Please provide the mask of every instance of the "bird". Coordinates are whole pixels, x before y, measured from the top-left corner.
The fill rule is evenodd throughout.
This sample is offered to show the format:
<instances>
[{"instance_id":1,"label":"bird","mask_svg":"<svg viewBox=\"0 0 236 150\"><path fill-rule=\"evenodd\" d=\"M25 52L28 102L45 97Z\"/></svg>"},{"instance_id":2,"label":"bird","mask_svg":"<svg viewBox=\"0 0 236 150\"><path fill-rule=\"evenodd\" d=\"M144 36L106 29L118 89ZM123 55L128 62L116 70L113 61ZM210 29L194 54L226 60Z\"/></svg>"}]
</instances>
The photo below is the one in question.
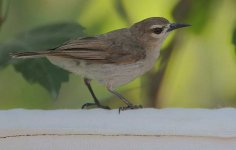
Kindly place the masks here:
<instances>
[{"instance_id":1,"label":"bird","mask_svg":"<svg viewBox=\"0 0 236 150\"><path fill-rule=\"evenodd\" d=\"M134 105L126 98L113 89L128 83L152 69L160 54L160 49L163 42L171 31L184 27L192 26L188 24L178 23L171 23L166 19L162 17L150 17L136 23L129 27L115 30L103 34L92 36L75 38L68 41L58 47L49 50L29 52L20 52L11 54L11 58L34 58L45 57L53 64L82 77L94 101L93 103L85 103L82 108L96 107L97 108L110 109L110 107L102 105L96 96L92 88L91 83L92 80L97 81L106 87L107 90L127 105L119 108L119 111L142 108L142 105Z\"/></svg>"}]
</instances>

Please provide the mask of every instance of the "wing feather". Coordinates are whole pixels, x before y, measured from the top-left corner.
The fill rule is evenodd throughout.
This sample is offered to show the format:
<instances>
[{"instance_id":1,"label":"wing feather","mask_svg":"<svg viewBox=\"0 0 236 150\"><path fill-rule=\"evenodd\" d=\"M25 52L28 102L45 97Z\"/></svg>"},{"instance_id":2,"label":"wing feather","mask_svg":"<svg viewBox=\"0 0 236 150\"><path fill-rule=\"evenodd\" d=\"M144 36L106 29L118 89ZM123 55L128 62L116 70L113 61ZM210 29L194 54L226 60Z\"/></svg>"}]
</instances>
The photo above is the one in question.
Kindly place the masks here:
<instances>
[{"instance_id":1,"label":"wing feather","mask_svg":"<svg viewBox=\"0 0 236 150\"><path fill-rule=\"evenodd\" d=\"M49 53L50 56L55 56L74 59L78 59L87 61L91 63L95 62L98 63L104 63L125 64L132 63L145 58L145 51L142 47L138 45L133 44L138 42L127 42L127 37L123 37L120 39L115 39L111 36L112 37L106 36L100 36L98 37L89 37L77 39L72 40L68 42L54 50Z\"/></svg>"}]
</instances>

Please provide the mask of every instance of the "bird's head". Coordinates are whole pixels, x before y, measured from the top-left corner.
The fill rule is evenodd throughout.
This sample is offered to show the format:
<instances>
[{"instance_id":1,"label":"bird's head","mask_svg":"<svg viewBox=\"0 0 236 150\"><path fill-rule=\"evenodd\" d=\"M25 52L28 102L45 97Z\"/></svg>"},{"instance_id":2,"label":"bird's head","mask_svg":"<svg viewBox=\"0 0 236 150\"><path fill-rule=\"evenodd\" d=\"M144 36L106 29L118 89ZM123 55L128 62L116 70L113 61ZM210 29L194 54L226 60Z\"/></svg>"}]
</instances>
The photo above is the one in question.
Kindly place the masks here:
<instances>
[{"instance_id":1,"label":"bird's head","mask_svg":"<svg viewBox=\"0 0 236 150\"><path fill-rule=\"evenodd\" d=\"M170 23L167 19L160 17L151 17L153 18L148 18L137 23L136 23L130 27L130 29L133 35L143 44L147 46L159 44L160 45L169 33L169 32L179 28L191 26L188 24L174 23Z\"/></svg>"}]
</instances>

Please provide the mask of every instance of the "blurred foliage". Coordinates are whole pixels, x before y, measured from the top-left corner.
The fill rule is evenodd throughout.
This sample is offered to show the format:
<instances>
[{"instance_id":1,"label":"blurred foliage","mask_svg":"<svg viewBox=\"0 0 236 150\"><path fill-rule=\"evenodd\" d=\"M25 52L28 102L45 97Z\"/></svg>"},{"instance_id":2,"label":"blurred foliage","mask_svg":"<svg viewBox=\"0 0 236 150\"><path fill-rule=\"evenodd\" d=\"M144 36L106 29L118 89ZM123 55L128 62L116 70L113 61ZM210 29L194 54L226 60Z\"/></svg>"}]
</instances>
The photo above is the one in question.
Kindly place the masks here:
<instances>
[{"instance_id":1,"label":"blurred foliage","mask_svg":"<svg viewBox=\"0 0 236 150\"><path fill-rule=\"evenodd\" d=\"M127 13L125 8L124 7L123 2L120 0L115 0L115 5L114 3L115 7L115 8L122 18L124 20L128 23L131 24L130 20Z\"/></svg>"},{"instance_id":2,"label":"blurred foliage","mask_svg":"<svg viewBox=\"0 0 236 150\"><path fill-rule=\"evenodd\" d=\"M198 2L197 2L193 0L180 0L179 2L173 10L172 14L175 20L177 20L183 22L191 22L191 23L193 26L191 28L194 32L199 34L207 24L208 23L211 12L214 10L214 6L218 3L218 0L207 0L209 1L202 0L198 0Z\"/></svg>"},{"instance_id":3,"label":"blurred foliage","mask_svg":"<svg viewBox=\"0 0 236 150\"><path fill-rule=\"evenodd\" d=\"M232 42L236 47L236 24L233 32L232 40Z\"/></svg>"},{"instance_id":4,"label":"blurred foliage","mask_svg":"<svg viewBox=\"0 0 236 150\"><path fill-rule=\"evenodd\" d=\"M14 108L18 107L29 108L43 108L47 109L58 108L78 108L85 102L92 100L80 77L70 74L68 82L63 82L68 80L68 73L52 65L46 59L24 60L11 61L9 66L9 60L8 53L15 51L27 51L49 49L57 46L61 44L65 41L75 36L84 36L83 28L79 24L85 27L85 31L86 35L91 35L104 33L112 30L129 26L134 23L148 17L161 16L166 18L173 22L180 22L192 24L191 28L182 29L170 34L163 46L160 57L152 70L143 77L137 79L130 83L117 89L134 103L141 103L145 106L158 107L215 107L236 106L236 57L235 53L236 21L235 8L236 10L236 0L221 1L217 0L200 1L188 0L118 0L70 0L66 1L58 0L39 0L35 1L27 0L11 0L10 6L8 0L0 0L1 11L0 18L4 18L2 22L0 38L1 42L0 51L0 108ZM93 86L98 97L104 101L101 102L116 108L123 104L107 92L104 87L93 81ZM59 92L56 101L49 95L54 95ZM25 79L36 84L29 84ZM67 23L76 21L78 24Z\"/></svg>"},{"instance_id":5,"label":"blurred foliage","mask_svg":"<svg viewBox=\"0 0 236 150\"><path fill-rule=\"evenodd\" d=\"M19 35L11 41L7 43L0 46L0 68L4 68L9 63L11 59L10 57L10 53L22 51L29 51L46 50L60 46L63 43L74 37L84 36L83 29L81 26L76 23L59 23L57 24L49 25L37 28ZM56 98L59 92L62 82L68 81L69 75L67 71L63 70L52 64L46 59L20 59L22 60L15 61L13 65L17 71L22 73L23 77L28 81L32 83L39 83L49 91L54 98Z\"/></svg>"}]
</instances>

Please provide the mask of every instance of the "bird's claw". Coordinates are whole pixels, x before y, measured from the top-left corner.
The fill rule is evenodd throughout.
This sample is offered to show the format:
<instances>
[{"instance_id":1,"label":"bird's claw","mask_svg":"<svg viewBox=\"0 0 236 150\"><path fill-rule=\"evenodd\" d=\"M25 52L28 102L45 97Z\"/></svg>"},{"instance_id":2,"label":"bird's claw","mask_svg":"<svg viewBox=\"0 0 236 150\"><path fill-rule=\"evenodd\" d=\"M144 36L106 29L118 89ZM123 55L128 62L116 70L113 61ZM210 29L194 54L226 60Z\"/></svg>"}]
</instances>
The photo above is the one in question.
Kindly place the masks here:
<instances>
[{"instance_id":1,"label":"bird's claw","mask_svg":"<svg viewBox=\"0 0 236 150\"><path fill-rule=\"evenodd\" d=\"M139 109L144 107L141 105L131 105L124 107L120 107L119 109L119 113L122 111L126 110L135 109Z\"/></svg>"},{"instance_id":2,"label":"bird's claw","mask_svg":"<svg viewBox=\"0 0 236 150\"><path fill-rule=\"evenodd\" d=\"M112 109L108 106L104 106L100 104L92 103L84 103L86 104L82 105L82 109L87 109L91 106L93 106L99 108L111 110L109 109Z\"/></svg>"}]
</instances>

